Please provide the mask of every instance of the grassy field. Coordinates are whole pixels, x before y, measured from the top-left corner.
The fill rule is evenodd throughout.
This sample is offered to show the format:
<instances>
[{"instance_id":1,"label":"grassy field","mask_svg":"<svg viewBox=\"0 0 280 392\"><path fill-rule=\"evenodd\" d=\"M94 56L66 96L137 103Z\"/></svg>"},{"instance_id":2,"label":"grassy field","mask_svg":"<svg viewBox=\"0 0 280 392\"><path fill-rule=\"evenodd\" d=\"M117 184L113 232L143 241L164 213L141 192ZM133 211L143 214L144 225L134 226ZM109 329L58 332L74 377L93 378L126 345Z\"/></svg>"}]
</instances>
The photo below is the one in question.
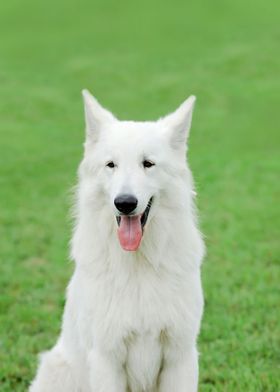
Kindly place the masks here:
<instances>
[{"instance_id":1,"label":"grassy field","mask_svg":"<svg viewBox=\"0 0 280 392\"><path fill-rule=\"evenodd\" d=\"M190 162L196 179L202 230L205 234L208 250L203 270L206 305L199 345L200 353L200 391L245 392L276 392L280 390L279 265L280 188L279 183L279 109L280 103L279 4L276 0L248 2L243 1L153 2L112 1L48 2L11 0L0 4L0 140L1 146L0 187L0 392L25 391L36 369L37 353L50 347L58 335L66 285L73 268L68 258L68 246L71 230L69 215L70 191L76 179L76 168L81 157L84 132L83 113L80 90L86 87L122 119L154 119L172 110L192 92L198 97L190 143Z\"/></svg>"}]
</instances>

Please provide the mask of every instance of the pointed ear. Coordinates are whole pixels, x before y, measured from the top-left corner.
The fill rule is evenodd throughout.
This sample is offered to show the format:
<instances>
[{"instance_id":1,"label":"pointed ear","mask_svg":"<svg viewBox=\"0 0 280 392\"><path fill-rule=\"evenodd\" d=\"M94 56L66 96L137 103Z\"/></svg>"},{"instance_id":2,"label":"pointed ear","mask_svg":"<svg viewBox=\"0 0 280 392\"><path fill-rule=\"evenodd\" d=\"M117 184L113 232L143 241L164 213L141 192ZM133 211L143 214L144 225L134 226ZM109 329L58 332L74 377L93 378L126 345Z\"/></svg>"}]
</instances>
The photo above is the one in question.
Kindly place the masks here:
<instances>
[{"instance_id":1,"label":"pointed ear","mask_svg":"<svg viewBox=\"0 0 280 392\"><path fill-rule=\"evenodd\" d=\"M114 121L115 117L107 110L100 105L96 99L92 96L88 90L84 89L82 93L84 101L85 114L86 130L86 137L93 141L95 141L98 139L101 127L105 124Z\"/></svg>"},{"instance_id":2,"label":"pointed ear","mask_svg":"<svg viewBox=\"0 0 280 392\"><path fill-rule=\"evenodd\" d=\"M192 118L192 114L196 98L195 96L190 96L187 100L182 103L176 111L168 115L162 119L167 129L168 137L170 138L170 142L173 148L178 149L186 149L186 141L188 137L191 125Z\"/></svg>"}]
</instances>

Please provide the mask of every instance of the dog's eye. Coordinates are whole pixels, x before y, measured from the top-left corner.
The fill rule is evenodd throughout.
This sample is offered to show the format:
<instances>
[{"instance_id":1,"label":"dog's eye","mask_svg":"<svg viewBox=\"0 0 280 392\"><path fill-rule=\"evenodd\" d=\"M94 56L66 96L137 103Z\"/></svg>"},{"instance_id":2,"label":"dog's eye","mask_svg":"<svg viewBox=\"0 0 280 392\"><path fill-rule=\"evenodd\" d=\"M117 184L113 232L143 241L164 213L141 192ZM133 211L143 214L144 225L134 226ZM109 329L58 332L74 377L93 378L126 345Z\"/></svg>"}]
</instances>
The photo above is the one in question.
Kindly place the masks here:
<instances>
[{"instance_id":1,"label":"dog's eye","mask_svg":"<svg viewBox=\"0 0 280 392\"><path fill-rule=\"evenodd\" d=\"M110 161L105 165L110 168L114 168L115 166L114 162L112 161Z\"/></svg>"},{"instance_id":2,"label":"dog's eye","mask_svg":"<svg viewBox=\"0 0 280 392\"><path fill-rule=\"evenodd\" d=\"M154 163L153 162L148 160L144 160L143 163L143 167L146 168L150 168L156 164Z\"/></svg>"}]
</instances>

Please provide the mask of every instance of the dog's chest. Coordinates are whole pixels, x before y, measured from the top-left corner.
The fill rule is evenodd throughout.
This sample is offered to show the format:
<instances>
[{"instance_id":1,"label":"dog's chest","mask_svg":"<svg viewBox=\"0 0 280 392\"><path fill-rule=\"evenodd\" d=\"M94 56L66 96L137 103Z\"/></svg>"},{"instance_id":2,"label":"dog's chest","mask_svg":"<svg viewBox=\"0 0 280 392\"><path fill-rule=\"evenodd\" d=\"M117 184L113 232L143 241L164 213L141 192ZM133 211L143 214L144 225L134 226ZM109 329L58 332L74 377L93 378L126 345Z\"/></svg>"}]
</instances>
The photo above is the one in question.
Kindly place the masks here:
<instances>
[{"instance_id":1,"label":"dog's chest","mask_svg":"<svg viewBox=\"0 0 280 392\"><path fill-rule=\"evenodd\" d=\"M171 323L171 315L175 313L170 310L175 308L175 299L170 291L170 284L162 277L148 275L139 279L130 279L126 286L119 289L113 286L110 287L110 292L106 290L106 301L107 317L100 315L107 333L102 340L114 348L115 354L123 364L127 375L127 380L130 392L152 392L156 390L156 386L163 360L164 338L166 330Z\"/></svg>"},{"instance_id":2,"label":"dog's chest","mask_svg":"<svg viewBox=\"0 0 280 392\"><path fill-rule=\"evenodd\" d=\"M161 336L156 333L151 332L139 334L132 333L126 340L127 354L125 364L125 369L127 376L128 387L131 392L140 392L144 391L151 392L155 390L163 360L163 348L161 340Z\"/></svg>"},{"instance_id":3,"label":"dog's chest","mask_svg":"<svg viewBox=\"0 0 280 392\"><path fill-rule=\"evenodd\" d=\"M108 279L108 273L105 280L99 279L97 285L80 284L80 305L79 309L80 317L79 329L84 343L84 347L99 346L106 352L114 356L125 369L129 388L129 392L156 392L156 387L163 361L164 349L170 333L170 328L180 325L182 320L178 315L183 315L179 303L178 285L175 287L170 276L148 273L137 277L133 276L125 280ZM171 336L175 335L172 330Z\"/></svg>"}]
</instances>

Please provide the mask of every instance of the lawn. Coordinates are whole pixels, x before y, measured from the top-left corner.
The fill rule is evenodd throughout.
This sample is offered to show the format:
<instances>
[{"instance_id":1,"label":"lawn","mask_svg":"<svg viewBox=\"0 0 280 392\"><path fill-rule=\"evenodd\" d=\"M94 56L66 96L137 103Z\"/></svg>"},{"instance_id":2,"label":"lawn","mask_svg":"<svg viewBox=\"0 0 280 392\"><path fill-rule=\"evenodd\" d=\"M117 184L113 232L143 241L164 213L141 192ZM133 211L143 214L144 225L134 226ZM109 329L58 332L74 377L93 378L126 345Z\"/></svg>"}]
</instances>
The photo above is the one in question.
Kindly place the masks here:
<instances>
[{"instance_id":1,"label":"lawn","mask_svg":"<svg viewBox=\"0 0 280 392\"><path fill-rule=\"evenodd\" d=\"M165 2L143 0L137 3L130 1L115 2L109 0L69 2L65 0L48 2L11 0L1 2L0 9L0 190L0 392L25 391L36 370L37 353L50 347L58 336L66 285L73 268L68 256L68 244L71 233L71 189L75 183L77 166L81 158L84 132L83 111L80 90L86 86L106 106L123 119L154 119L174 109L190 94L196 94L198 98L190 141L189 160L196 179L201 228L205 235L208 251L203 268L203 281L205 292L205 311L199 343L200 357L200 391L243 392L276 392L280 390L279 271L280 183L279 179L280 155L279 109L280 105L279 4L276 0L247 2L241 0L229 1Z\"/></svg>"}]
</instances>

